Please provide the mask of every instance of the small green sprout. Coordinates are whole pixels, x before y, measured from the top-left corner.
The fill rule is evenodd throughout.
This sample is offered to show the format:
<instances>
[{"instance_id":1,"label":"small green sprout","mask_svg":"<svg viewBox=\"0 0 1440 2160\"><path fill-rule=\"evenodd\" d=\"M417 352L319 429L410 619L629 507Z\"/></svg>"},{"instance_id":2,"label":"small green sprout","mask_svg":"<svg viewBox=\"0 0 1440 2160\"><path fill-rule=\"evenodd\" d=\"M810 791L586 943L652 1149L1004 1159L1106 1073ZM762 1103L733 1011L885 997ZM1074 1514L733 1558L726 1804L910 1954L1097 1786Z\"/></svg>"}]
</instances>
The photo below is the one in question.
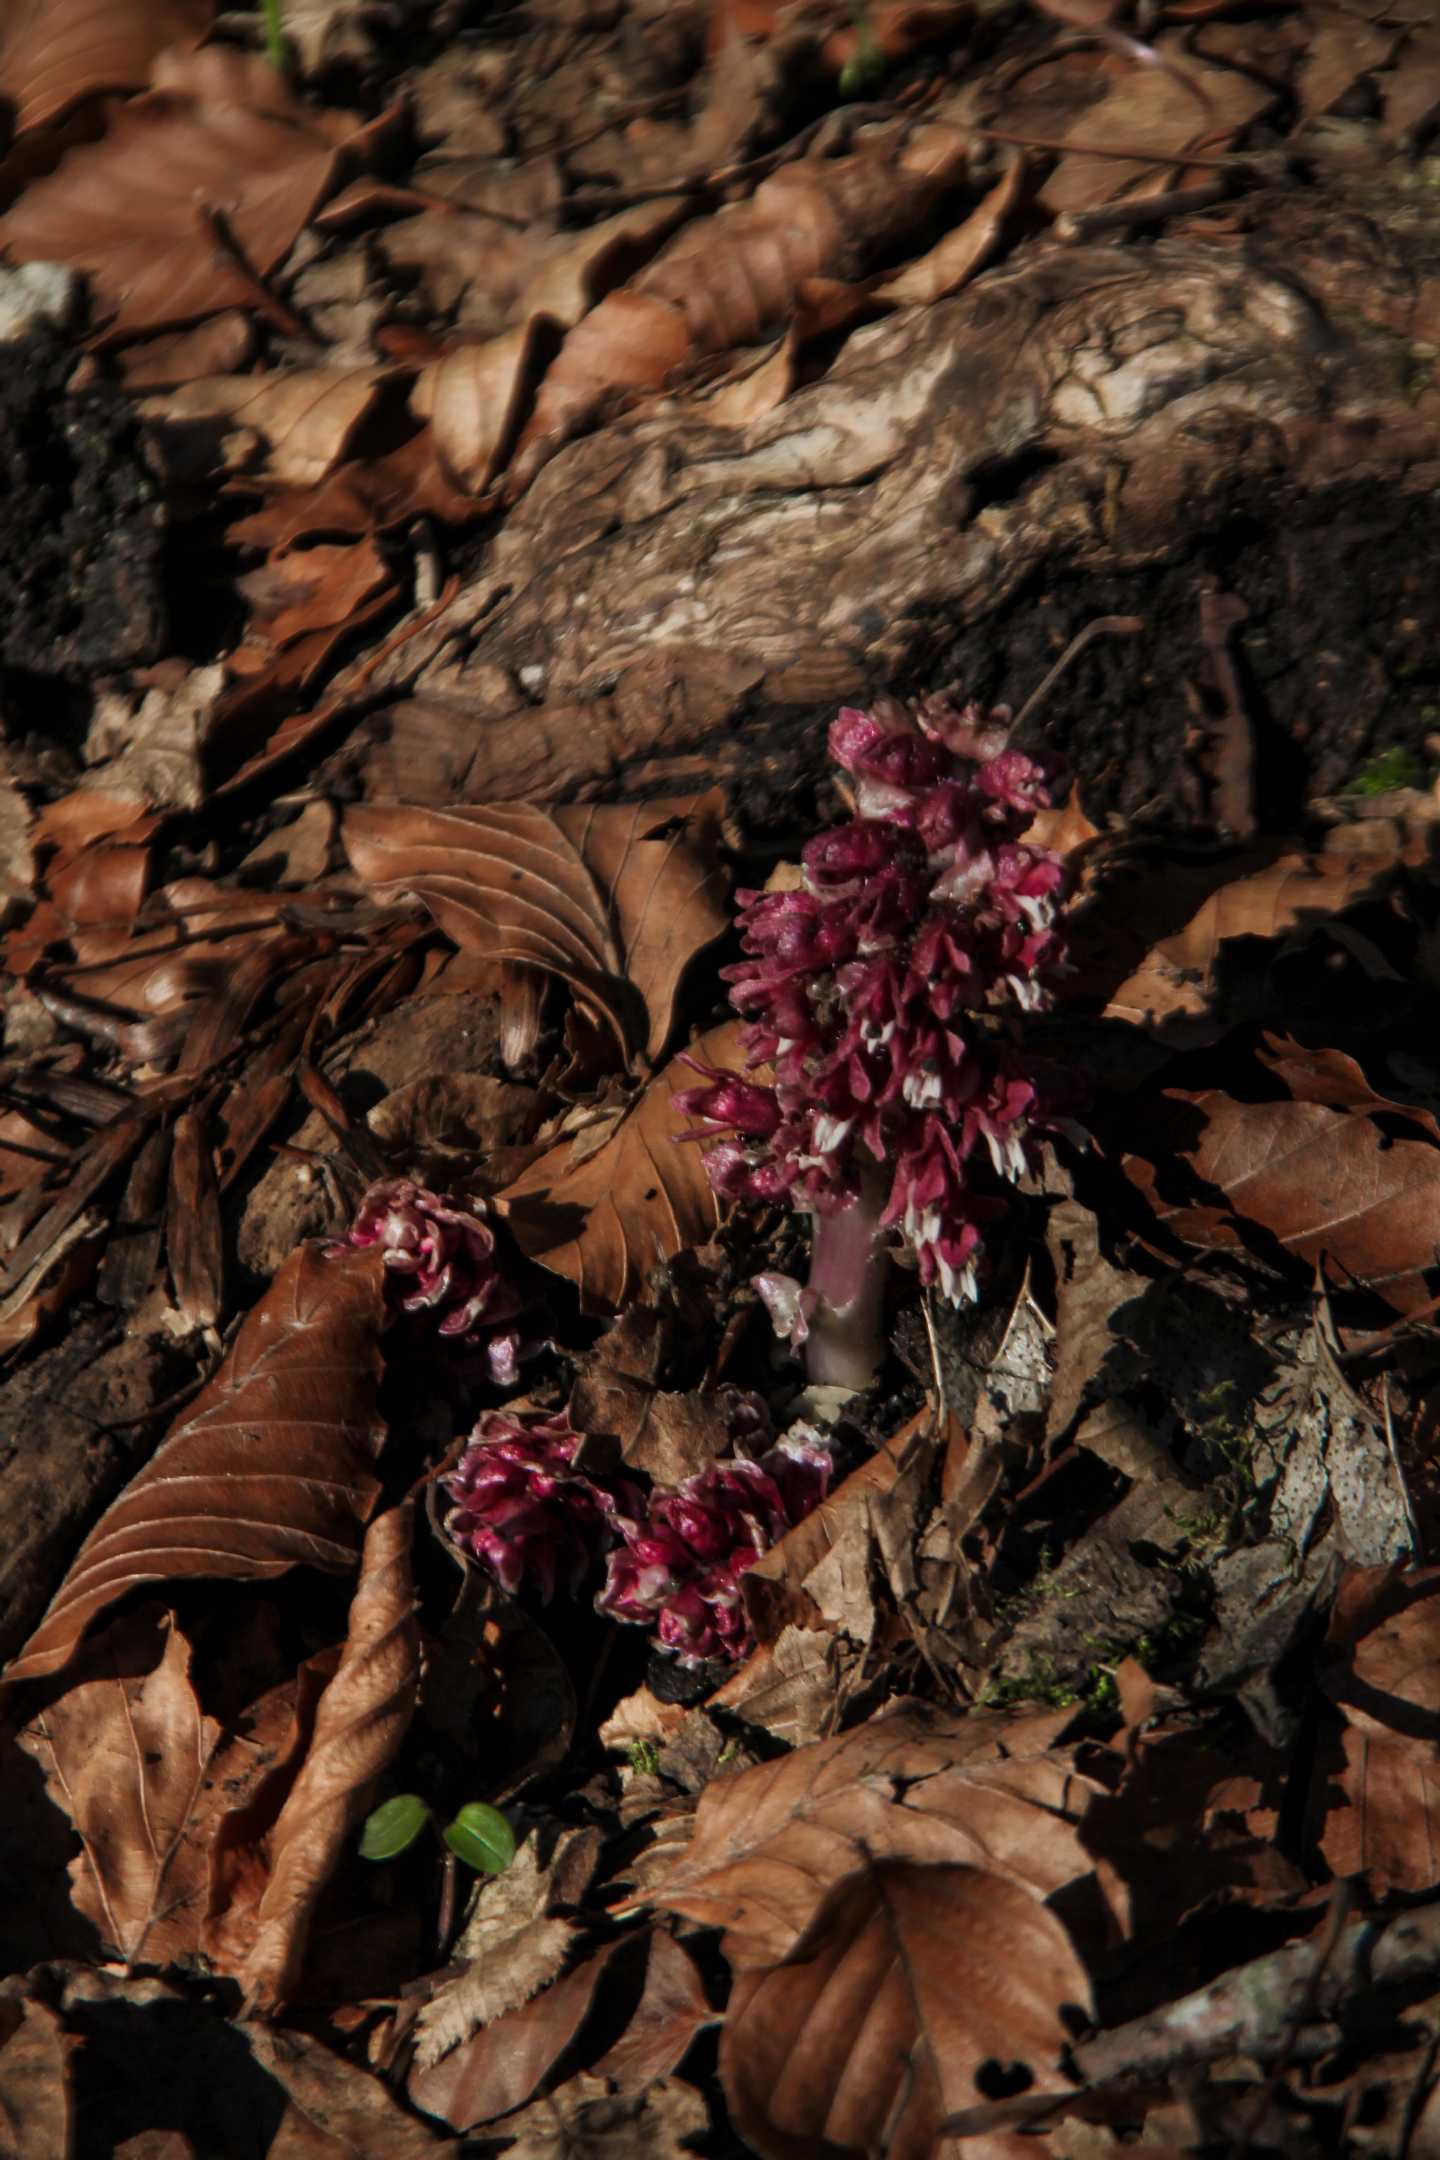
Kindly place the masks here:
<instances>
[{"instance_id":1,"label":"small green sprout","mask_svg":"<svg viewBox=\"0 0 1440 2160\"><path fill-rule=\"evenodd\" d=\"M449 1851L475 1871L495 1876L504 1871L514 1858L517 1840L505 1815L489 1804L472 1802L462 1806L448 1825L439 1825L426 1801L414 1793L395 1796L373 1811L364 1824L360 1842L360 1856L373 1861L387 1861L397 1857L414 1843L428 1823L434 1827Z\"/></svg>"},{"instance_id":2,"label":"small green sprout","mask_svg":"<svg viewBox=\"0 0 1440 2160\"><path fill-rule=\"evenodd\" d=\"M261 10L264 24L266 56L279 71L288 73L289 59L283 25L282 0L261 0Z\"/></svg>"},{"instance_id":3,"label":"small green sprout","mask_svg":"<svg viewBox=\"0 0 1440 2160\"><path fill-rule=\"evenodd\" d=\"M849 101L873 95L884 81L889 67L887 57L875 38L868 0L851 0L850 14L858 39L856 49L845 63L839 78L840 95Z\"/></svg>"},{"instance_id":4,"label":"small green sprout","mask_svg":"<svg viewBox=\"0 0 1440 2160\"><path fill-rule=\"evenodd\" d=\"M633 1743L629 1751L629 1765L637 1775L654 1777L659 1775L660 1769L659 1750L653 1741L641 1739Z\"/></svg>"}]
</instances>

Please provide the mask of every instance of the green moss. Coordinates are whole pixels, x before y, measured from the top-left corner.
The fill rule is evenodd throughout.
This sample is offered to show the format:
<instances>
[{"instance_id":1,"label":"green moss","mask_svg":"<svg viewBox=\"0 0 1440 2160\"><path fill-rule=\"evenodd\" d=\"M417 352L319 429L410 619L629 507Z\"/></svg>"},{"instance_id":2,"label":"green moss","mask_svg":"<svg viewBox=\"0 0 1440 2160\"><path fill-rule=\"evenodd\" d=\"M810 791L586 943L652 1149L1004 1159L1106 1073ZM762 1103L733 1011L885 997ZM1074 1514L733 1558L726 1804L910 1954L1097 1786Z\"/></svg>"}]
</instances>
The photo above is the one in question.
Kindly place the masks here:
<instances>
[{"instance_id":1,"label":"green moss","mask_svg":"<svg viewBox=\"0 0 1440 2160\"><path fill-rule=\"evenodd\" d=\"M1427 775L1423 765L1413 752L1402 746L1395 746L1377 754L1355 774L1343 792L1348 794L1367 797L1387 793L1400 788L1419 788L1425 785Z\"/></svg>"}]
</instances>

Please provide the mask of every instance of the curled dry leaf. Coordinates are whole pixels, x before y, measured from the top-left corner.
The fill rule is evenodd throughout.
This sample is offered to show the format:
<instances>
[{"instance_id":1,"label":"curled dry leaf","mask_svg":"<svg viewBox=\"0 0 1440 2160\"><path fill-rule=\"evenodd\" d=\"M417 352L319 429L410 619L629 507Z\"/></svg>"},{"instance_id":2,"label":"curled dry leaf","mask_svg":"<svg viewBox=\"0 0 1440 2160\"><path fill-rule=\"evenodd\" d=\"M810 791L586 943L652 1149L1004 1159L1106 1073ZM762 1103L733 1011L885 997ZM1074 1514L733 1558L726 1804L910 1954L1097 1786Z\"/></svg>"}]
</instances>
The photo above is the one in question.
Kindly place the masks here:
<instances>
[{"instance_id":1,"label":"curled dry leaf","mask_svg":"<svg viewBox=\"0 0 1440 2160\"><path fill-rule=\"evenodd\" d=\"M831 1886L860 1866L864 1855L933 1864L962 1863L995 1870L1045 1896L1092 1872L1078 1835L1078 1817L1097 1788L1075 1771L1071 1753L1048 1745L1065 1717L982 1715L955 1720L904 1707L855 1730L712 1784L701 1797L692 1842L671 1870L647 1889L647 1901L697 1922L727 1928L726 1955L737 1970L772 1964L787 1956Z\"/></svg>"},{"instance_id":2,"label":"curled dry leaf","mask_svg":"<svg viewBox=\"0 0 1440 2160\"><path fill-rule=\"evenodd\" d=\"M71 1865L74 1904L124 1962L164 1964L195 1946L205 1882L185 1866L184 1835L196 1805L220 1728L203 1714L190 1680L191 1646L177 1626L162 1630L159 1652L154 1652L155 1622L133 1614L117 1622L88 1650L78 1681L24 1731L19 1744L40 1763L53 1798L67 1813L82 1845Z\"/></svg>"},{"instance_id":3,"label":"curled dry leaf","mask_svg":"<svg viewBox=\"0 0 1440 2160\"><path fill-rule=\"evenodd\" d=\"M690 1123L674 1104L675 1093L694 1083L693 1068L675 1059L652 1080L603 1145L577 1162L570 1140L552 1148L495 1198L523 1252L576 1284L586 1312L618 1311L656 1261L706 1241L718 1226L721 1215L697 1146L679 1144ZM737 1026L730 1022L696 1041L690 1053L699 1061L720 1066L739 1057Z\"/></svg>"},{"instance_id":4,"label":"curled dry leaf","mask_svg":"<svg viewBox=\"0 0 1440 2160\"><path fill-rule=\"evenodd\" d=\"M429 422L432 438L446 474L458 487L479 494L500 467L518 421L536 364L535 356L544 325L533 316L522 325L487 340L462 344L419 371L410 400L415 415Z\"/></svg>"},{"instance_id":5,"label":"curled dry leaf","mask_svg":"<svg viewBox=\"0 0 1440 2160\"><path fill-rule=\"evenodd\" d=\"M71 150L53 175L33 183L0 222L0 241L14 261L59 261L88 272L97 316L113 335L129 335L198 318L253 299L251 279L219 242L212 216L222 216L225 230L253 272L270 274L331 186L342 145L356 146L363 128L353 117L300 105L274 70L229 48L215 47L187 58L169 53L157 91L116 113L101 141Z\"/></svg>"},{"instance_id":6,"label":"curled dry leaf","mask_svg":"<svg viewBox=\"0 0 1440 2160\"><path fill-rule=\"evenodd\" d=\"M270 481L296 488L318 485L344 455L357 429L373 408L391 371L378 368L318 368L198 379L140 404L168 477L191 483L237 469L261 472Z\"/></svg>"},{"instance_id":7,"label":"curled dry leaf","mask_svg":"<svg viewBox=\"0 0 1440 2160\"><path fill-rule=\"evenodd\" d=\"M344 1853L349 1834L369 1808L376 1780L396 1756L411 1722L420 1679L420 1649L411 1566L413 1505L407 1502L378 1516L367 1531L346 1642L337 1671L319 1701L309 1753L269 1837L271 1876L258 1909L255 1941L238 1975L250 2009L273 2012L291 1992L301 1966L316 1901Z\"/></svg>"},{"instance_id":8,"label":"curled dry leaf","mask_svg":"<svg viewBox=\"0 0 1440 2160\"><path fill-rule=\"evenodd\" d=\"M327 1255L314 1246L298 1249L244 1323L218 1373L86 1539L38 1627L4 1676L9 1683L50 1675L65 1667L91 1621L129 1591L149 1581L203 1577L266 1578L302 1563L342 1572L355 1564L360 1534L380 1489L371 1471L386 1432L378 1413L379 1339L385 1312L381 1263L376 1252Z\"/></svg>"},{"instance_id":9,"label":"curled dry leaf","mask_svg":"<svg viewBox=\"0 0 1440 2160\"><path fill-rule=\"evenodd\" d=\"M937 127L920 131L904 146L892 135L836 160L802 159L783 166L756 189L754 197L687 226L646 270L611 294L570 333L542 385L512 469L515 485L525 485L566 438L587 425L609 396L655 390L675 368L693 359L755 343L782 327L809 279L854 277L905 237L964 164L964 144L954 132Z\"/></svg>"},{"instance_id":10,"label":"curled dry leaf","mask_svg":"<svg viewBox=\"0 0 1440 2160\"><path fill-rule=\"evenodd\" d=\"M1309 1101L1246 1104L1215 1089L1198 1094L1168 1089L1142 1131L1132 1132L1124 1171L1149 1199L1158 1221L1172 1234L1203 1249L1233 1249L1244 1244L1244 1223L1256 1224L1312 1270L1324 1255L1404 1312L1426 1304L1431 1294L1424 1277L1440 1260L1440 1149L1422 1140L1391 1139L1373 1119ZM1169 1166L1177 1162L1224 1201L1175 1183Z\"/></svg>"},{"instance_id":11,"label":"curled dry leaf","mask_svg":"<svg viewBox=\"0 0 1440 2160\"><path fill-rule=\"evenodd\" d=\"M768 2160L807 2160L818 2151L879 2154L890 2160L934 2160L946 2119L991 2097L977 2079L984 2065L1023 2066L1030 2094L1072 2090L1060 2064L1072 2032L1066 2016L1092 2013L1089 1977L1062 1924L1021 1884L978 1868L867 1860L832 1889L785 1963L738 1976L721 2036L720 2073L734 2123L747 2143ZM983 2149L998 2156L1012 2147L988 2141Z\"/></svg>"},{"instance_id":12,"label":"curled dry leaf","mask_svg":"<svg viewBox=\"0 0 1440 2160\"><path fill-rule=\"evenodd\" d=\"M727 927L724 875L718 863L720 790L634 805L575 806L548 812L524 807L436 809L361 807L347 813L342 834L355 871L384 898L406 890L418 896L457 945L485 959L527 963L558 975L611 1027L627 1059L656 1058L669 1035L679 978L694 955Z\"/></svg>"},{"instance_id":13,"label":"curled dry leaf","mask_svg":"<svg viewBox=\"0 0 1440 2160\"><path fill-rule=\"evenodd\" d=\"M928 305L963 288L994 255L1024 193L1026 168L1023 156L1014 156L1003 175L966 219L944 236L930 251L878 285L875 296L899 305Z\"/></svg>"},{"instance_id":14,"label":"curled dry leaf","mask_svg":"<svg viewBox=\"0 0 1440 2160\"><path fill-rule=\"evenodd\" d=\"M212 0L147 0L146 6L117 5L115 0L10 0L0 32L0 95L15 108L14 129L16 135L55 120L79 102L98 93L141 89L149 78L152 61L165 48L193 46L210 30L213 14Z\"/></svg>"}]
</instances>

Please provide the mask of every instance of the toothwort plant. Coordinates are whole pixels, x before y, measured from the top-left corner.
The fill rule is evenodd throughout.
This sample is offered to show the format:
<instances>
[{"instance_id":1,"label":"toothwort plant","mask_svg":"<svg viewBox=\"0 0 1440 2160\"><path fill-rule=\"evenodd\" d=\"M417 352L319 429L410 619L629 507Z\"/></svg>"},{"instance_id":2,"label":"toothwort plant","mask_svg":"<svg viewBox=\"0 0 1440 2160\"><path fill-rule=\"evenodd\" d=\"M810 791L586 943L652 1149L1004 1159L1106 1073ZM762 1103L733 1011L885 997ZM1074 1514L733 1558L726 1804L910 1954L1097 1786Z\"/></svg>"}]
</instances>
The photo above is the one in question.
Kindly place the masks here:
<instances>
[{"instance_id":1,"label":"toothwort plant","mask_svg":"<svg viewBox=\"0 0 1440 2160\"><path fill-rule=\"evenodd\" d=\"M712 1188L726 1200L780 1202L814 1217L813 1259L808 1287L762 1275L756 1283L782 1333L804 1343L812 1380L863 1388L878 1370L888 1244L892 1236L916 1258L921 1280L955 1304L974 1297L982 1231L1004 1213L1003 1185L1024 1173L1037 1107L1037 1080L1018 1043L1013 1016L1042 1007L1062 950L1054 916L1063 871L1057 855L1018 837L1049 800L1039 766L1007 745L1008 708L989 712L935 695L908 713L889 700L873 713L843 709L831 727L828 747L854 815L806 845L798 874L777 889L737 895L744 961L726 970L733 1007L744 1017L745 1074L696 1066L704 1081L675 1098L698 1121ZM976 1161L994 1170L988 1191Z\"/></svg>"},{"instance_id":2,"label":"toothwort plant","mask_svg":"<svg viewBox=\"0 0 1440 2160\"><path fill-rule=\"evenodd\" d=\"M501 1272L493 1235L477 1213L410 1180L399 1178L376 1182L366 1191L343 1243L359 1249L381 1247L388 1300L394 1319L416 1344L433 1340L477 1354L489 1381L510 1388L517 1380L522 1344L516 1324L522 1303Z\"/></svg>"}]
</instances>

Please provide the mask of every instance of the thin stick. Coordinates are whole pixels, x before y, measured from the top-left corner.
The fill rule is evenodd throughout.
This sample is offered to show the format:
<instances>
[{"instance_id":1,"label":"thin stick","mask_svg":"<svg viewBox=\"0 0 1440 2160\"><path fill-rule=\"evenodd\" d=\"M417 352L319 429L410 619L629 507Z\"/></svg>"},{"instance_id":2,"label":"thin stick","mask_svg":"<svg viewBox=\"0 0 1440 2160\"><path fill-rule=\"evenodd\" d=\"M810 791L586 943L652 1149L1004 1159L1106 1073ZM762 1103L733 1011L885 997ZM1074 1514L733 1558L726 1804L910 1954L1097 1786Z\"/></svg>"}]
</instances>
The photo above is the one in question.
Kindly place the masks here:
<instances>
[{"instance_id":1,"label":"thin stick","mask_svg":"<svg viewBox=\"0 0 1440 2160\"><path fill-rule=\"evenodd\" d=\"M1144 619L1135 617L1107 616L1093 620L1073 638L1011 724L1017 730L1034 714L1064 671L1086 646L1099 636L1108 634L1125 635L1138 633L1145 627Z\"/></svg>"}]
</instances>

